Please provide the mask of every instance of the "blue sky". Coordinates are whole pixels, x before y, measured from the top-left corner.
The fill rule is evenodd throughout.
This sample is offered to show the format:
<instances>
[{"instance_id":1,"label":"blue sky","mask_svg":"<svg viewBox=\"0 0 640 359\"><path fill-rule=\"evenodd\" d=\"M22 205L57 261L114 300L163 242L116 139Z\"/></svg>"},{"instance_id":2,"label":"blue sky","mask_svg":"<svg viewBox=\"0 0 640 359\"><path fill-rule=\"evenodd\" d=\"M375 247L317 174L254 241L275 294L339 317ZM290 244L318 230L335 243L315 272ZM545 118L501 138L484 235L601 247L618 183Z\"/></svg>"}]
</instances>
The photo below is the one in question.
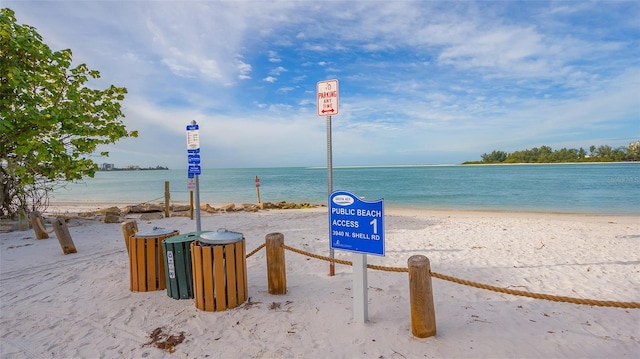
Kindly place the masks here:
<instances>
[{"instance_id":1,"label":"blue sky","mask_svg":"<svg viewBox=\"0 0 640 359\"><path fill-rule=\"evenodd\" d=\"M1 6L13 9L19 23L34 26L53 50L71 48L75 64L85 63L103 76L90 85L103 88L111 84L128 88L128 94L123 104L127 128L139 131L140 136L101 148L110 152L110 158L95 158L97 163L108 162L120 167L125 165L187 167L185 126L195 119L200 126L202 168L249 167L326 166L327 160L327 119L316 114L316 82L336 78L339 82L339 114L332 118L333 166L424 164L447 164L480 159L480 155L497 149L509 152L547 145L555 149L607 145L618 147L640 139L640 1L622 1L184 1L3 1Z\"/></svg>"}]
</instances>

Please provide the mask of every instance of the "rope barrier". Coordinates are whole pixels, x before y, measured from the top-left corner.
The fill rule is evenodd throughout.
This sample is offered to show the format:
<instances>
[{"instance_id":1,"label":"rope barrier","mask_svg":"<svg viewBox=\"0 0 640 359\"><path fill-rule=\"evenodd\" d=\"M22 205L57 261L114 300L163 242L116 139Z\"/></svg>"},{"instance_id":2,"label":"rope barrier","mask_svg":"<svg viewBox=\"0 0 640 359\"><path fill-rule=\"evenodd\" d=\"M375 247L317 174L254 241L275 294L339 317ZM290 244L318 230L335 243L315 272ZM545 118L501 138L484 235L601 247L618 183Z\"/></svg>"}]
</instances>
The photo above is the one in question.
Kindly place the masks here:
<instances>
[{"instance_id":1,"label":"rope barrier","mask_svg":"<svg viewBox=\"0 0 640 359\"><path fill-rule=\"evenodd\" d=\"M546 294L522 291L488 285L471 281L461 279L454 277L432 272L431 275L436 278L456 283L465 285L497 292L519 296L523 296L538 299L550 300L550 301L571 303L576 304L609 307L613 307L629 309L640 309L640 303L636 302L621 302L585 299L571 297L550 295Z\"/></svg>"},{"instance_id":2,"label":"rope barrier","mask_svg":"<svg viewBox=\"0 0 640 359\"><path fill-rule=\"evenodd\" d=\"M51 230L47 231L45 225L44 225L42 217L38 217L35 221L41 231L45 233L50 234L54 232L54 231L53 227Z\"/></svg>"},{"instance_id":3,"label":"rope barrier","mask_svg":"<svg viewBox=\"0 0 640 359\"><path fill-rule=\"evenodd\" d=\"M640 302L624 302L597 300L553 295L509 289L480 283L442 274L431 272L431 276L443 280L459 284L501 293L538 299L584 305L630 309L640 309ZM353 262L315 254L284 245L284 249L306 256L326 261L351 266ZM390 267L368 264L367 268L375 270L394 272L408 272L408 268L400 267ZM266 244L263 244L246 256L247 258L254 254L263 248Z\"/></svg>"},{"instance_id":4,"label":"rope barrier","mask_svg":"<svg viewBox=\"0 0 640 359\"><path fill-rule=\"evenodd\" d=\"M158 200L166 198L164 197L166 196L161 196L163 197L160 197L146 201L147 202L143 202L136 204L136 206L143 205L149 203L153 201L157 201Z\"/></svg>"},{"instance_id":5,"label":"rope barrier","mask_svg":"<svg viewBox=\"0 0 640 359\"><path fill-rule=\"evenodd\" d=\"M245 258L249 258L250 257L259 251L267 245L263 243L254 250L248 254L247 254Z\"/></svg>"}]
</instances>

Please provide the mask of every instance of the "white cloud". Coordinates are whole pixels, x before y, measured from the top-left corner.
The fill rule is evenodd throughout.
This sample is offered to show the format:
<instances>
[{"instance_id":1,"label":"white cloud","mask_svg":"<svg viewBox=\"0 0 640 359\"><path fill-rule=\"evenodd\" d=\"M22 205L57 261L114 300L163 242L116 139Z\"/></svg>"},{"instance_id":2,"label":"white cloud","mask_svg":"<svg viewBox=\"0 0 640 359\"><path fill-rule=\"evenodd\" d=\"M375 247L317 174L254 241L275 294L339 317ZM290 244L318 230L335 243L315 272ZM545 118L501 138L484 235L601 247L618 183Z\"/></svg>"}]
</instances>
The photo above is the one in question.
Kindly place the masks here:
<instances>
[{"instance_id":1,"label":"white cloud","mask_svg":"<svg viewBox=\"0 0 640 359\"><path fill-rule=\"evenodd\" d=\"M273 69L269 72L269 73L274 76L279 76L282 72L286 72L288 70L281 66L278 67Z\"/></svg>"},{"instance_id":2,"label":"white cloud","mask_svg":"<svg viewBox=\"0 0 640 359\"><path fill-rule=\"evenodd\" d=\"M277 52L273 51L270 51L268 52L269 62L276 63L281 62L281 59L278 57Z\"/></svg>"},{"instance_id":3,"label":"white cloud","mask_svg":"<svg viewBox=\"0 0 640 359\"><path fill-rule=\"evenodd\" d=\"M243 80L251 79L251 78L250 74L252 70L252 66L241 61L238 61L237 66L239 74L238 77Z\"/></svg>"},{"instance_id":4,"label":"white cloud","mask_svg":"<svg viewBox=\"0 0 640 359\"><path fill-rule=\"evenodd\" d=\"M341 81L340 114L335 118L336 144L344 161L369 153L398 154L398 161L425 156L431 151L468 151L481 153L495 149L511 150L532 143L554 145L543 141L570 142L562 136L592 138L606 129L620 128L626 137L639 135L639 129L624 126L640 112L638 92L640 78L635 50L639 47L635 17L640 6L633 3L529 3L490 2L390 1L331 1L332 16L327 17L326 4L310 2L255 2L235 1L169 2L72 2L29 2L8 0L6 5L15 8L18 20L34 25L54 48L72 48L76 63L85 62L103 74L97 85L113 83L130 91L123 105L127 125L142 135L111 147L126 159L176 151L181 157L184 125L193 118L205 125L211 151L222 151L240 165L251 162L249 153L257 153L271 165L298 164L323 164L324 124L315 113L315 85L318 80L335 77Z\"/></svg>"}]
</instances>

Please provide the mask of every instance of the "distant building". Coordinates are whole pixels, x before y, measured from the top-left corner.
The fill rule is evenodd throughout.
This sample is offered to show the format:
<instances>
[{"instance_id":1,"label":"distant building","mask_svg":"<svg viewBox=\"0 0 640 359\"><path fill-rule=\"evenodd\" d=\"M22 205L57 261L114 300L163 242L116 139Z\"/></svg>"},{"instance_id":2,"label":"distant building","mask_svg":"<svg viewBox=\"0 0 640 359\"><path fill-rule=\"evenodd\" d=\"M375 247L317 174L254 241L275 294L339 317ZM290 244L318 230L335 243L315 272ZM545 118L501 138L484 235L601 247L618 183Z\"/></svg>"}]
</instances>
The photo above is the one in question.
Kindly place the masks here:
<instances>
[{"instance_id":1,"label":"distant building","mask_svg":"<svg viewBox=\"0 0 640 359\"><path fill-rule=\"evenodd\" d=\"M115 168L114 164L106 163L102 163L100 166L100 170L105 171L113 170Z\"/></svg>"},{"instance_id":2,"label":"distant building","mask_svg":"<svg viewBox=\"0 0 640 359\"><path fill-rule=\"evenodd\" d=\"M630 152L635 152L639 150L640 150L640 141L636 141L629 144L628 148Z\"/></svg>"}]
</instances>

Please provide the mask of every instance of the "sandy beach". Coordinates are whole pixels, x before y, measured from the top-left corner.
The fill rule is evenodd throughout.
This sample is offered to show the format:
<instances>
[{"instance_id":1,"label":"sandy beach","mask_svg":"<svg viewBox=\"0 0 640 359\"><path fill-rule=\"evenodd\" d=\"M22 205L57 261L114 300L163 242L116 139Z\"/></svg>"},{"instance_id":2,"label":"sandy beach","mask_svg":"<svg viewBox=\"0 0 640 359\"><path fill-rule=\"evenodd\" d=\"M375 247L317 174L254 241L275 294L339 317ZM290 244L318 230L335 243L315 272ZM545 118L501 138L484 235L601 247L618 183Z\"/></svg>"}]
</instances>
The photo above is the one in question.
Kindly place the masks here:
<instances>
[{"instance_id":1,"label":"sandy beach","mask_svg":"<svg viewBox=\"0 0 640 359\"><path fill-rule=\"evenodd\" d=\"M368 323L353 321L352 267L337 263L334 276L329 276L329 262L286 250L287 294L269 295L264 248L246 259L249 300L234 309L211 313L196 308L192 299L178 300L169 297L166 291L131 292L129 282L129 262L120 224L75 218L67 223L78 253L64 255L54 234L48 239L36 240L33 230L0 233L0 357L5 358L634 358L640 357L640 310L557 302L499 293L433 278L433 292L437 323L437 336L418 339L411 334L408 273L368 270ZM441 211L386 208L386 257L368 256L368 264L406 268L408 258L417 254L428 256L433 272L494 286L551 295L618 302L640 302L640 218L636 216L609 216L570 214ZM202 218L202 230L224 228L244 234L247 254L263 244L268 233L281 232L289 246L325 257L329 253L327 208L205 214ZM195 221L183 216L150 221L137 221L140 231L161 227L187 233L197 230ZM153 332L185 338L170 350L157 347L151 337ZM54 207L45 216L82 209ZM335 250L336 259L352 260L352 253Z\"/></svg>"}]
</instances>

